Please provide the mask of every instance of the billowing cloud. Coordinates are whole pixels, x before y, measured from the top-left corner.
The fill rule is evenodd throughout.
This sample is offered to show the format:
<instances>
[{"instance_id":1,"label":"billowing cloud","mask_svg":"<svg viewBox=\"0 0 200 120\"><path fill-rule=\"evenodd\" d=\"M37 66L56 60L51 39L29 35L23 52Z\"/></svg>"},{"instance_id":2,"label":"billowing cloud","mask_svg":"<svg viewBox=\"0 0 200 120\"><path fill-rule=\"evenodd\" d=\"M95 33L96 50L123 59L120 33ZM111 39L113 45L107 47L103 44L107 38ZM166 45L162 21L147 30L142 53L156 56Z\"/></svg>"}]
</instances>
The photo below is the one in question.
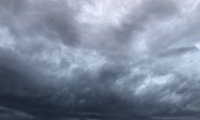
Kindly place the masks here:
<instances>
[{"instance_id":1,"label":"billowing cloud","mask_svg":"<svg viewBox=\"0 0 200 120\"><path fill-rule=\"evenodd\" d=\"M200 83L199 78L200 56L199 29L199 1L179 0L175 1L169 0L162 1L158 0L43 0L39 1L27 0L0 0L0 119L11 120L15 120L59 119L96 119L100 120L109 119L118 119L122 120L127 119L156 120L165 119L169 120L173 119L180 120L189 119L194 120L199 119L200 105L199 97Z\"/></svg>"}]
</instances>

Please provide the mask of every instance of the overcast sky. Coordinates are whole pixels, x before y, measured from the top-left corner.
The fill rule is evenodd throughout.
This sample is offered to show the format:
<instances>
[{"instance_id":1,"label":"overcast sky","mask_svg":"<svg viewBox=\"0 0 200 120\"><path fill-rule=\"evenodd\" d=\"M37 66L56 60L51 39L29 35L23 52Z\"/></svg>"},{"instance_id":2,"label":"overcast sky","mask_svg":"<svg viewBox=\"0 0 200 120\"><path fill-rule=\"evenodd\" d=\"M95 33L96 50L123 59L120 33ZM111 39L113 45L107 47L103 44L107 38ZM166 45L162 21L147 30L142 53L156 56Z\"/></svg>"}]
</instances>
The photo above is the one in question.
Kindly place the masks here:
<instances>
[{"instance_id":1,"label":"overcast sky","mask_svg":"<svg viewBox=\"0 0 200 120\"><path fill-rule=\"evenodd\" d=\"M0 119L3 120L109 120L196 120L200 118L200 46L200 0L0 0Z\"/></svg>"}]
</instances>

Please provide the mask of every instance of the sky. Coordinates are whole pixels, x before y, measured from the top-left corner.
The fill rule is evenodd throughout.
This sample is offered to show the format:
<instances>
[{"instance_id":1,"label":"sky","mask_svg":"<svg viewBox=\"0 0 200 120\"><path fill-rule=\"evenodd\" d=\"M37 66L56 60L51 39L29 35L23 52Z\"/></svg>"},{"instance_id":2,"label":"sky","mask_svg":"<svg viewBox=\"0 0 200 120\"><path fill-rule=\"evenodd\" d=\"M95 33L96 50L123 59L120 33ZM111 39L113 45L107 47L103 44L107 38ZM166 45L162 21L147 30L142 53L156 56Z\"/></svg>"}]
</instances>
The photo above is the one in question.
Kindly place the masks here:
<instances>
[{"instance_id":1,"label":"sky","mask_svg":"<svg viewBox=\"0 0 200 120\"><path fill-rule=\"evenodd\" d=\"M0 119L5 120L113 120L196 120L200 118L200 74L200 33L200 0L0 0Z\"/></svg>"}]
</instances>

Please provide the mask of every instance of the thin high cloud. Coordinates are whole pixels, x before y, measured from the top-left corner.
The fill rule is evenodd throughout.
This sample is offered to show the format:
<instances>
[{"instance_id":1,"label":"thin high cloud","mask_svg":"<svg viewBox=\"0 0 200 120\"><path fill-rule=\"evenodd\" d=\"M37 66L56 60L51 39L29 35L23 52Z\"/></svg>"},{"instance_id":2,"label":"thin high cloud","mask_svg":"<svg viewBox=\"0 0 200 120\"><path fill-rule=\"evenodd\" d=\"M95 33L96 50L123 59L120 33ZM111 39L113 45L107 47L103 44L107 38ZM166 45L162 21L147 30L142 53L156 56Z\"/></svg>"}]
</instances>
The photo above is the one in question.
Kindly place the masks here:
<instances>
[{"instance_id":1,"label":"thin high cloud","mask_svg":"<svg viewBox=\"0 0 200 120\"><path fill-rule=\"evenodd\" d=\"M200 46L199 39L199 4L198 0L194 1L150 0L62 0L43 0L39 1L27 0L0 0L0 118L5 120L42 119L55 119L76 118L80 119L84 118L93 119L139 119L143 120L150 119L178 119L176 120L188 119L195 120L199 118L200 107L199 94L199 74L200 63L199 50Z\"/></svg>"}]
</instances>

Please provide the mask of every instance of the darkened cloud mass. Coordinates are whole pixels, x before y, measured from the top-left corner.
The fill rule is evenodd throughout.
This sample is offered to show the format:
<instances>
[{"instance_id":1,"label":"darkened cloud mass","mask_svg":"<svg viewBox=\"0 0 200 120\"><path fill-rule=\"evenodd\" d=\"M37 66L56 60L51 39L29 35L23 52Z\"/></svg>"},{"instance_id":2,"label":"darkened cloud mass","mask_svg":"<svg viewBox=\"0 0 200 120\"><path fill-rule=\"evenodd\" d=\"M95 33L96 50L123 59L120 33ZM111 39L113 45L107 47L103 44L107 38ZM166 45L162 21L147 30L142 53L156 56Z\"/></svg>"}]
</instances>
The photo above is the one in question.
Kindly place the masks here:
<instances>
[{"instance_id":1,"label":"darkened cloud mass","mask_svg":"<svg viewBox=\"0 0 200 120\"><path fill-rule=\"evenodd\" d=\"M3 120L105 120L196 120L200 118L200 91L200 44L199 40L200 36L200 24L199 20L200 14L200 0L175 0L71 0L0 0L0 119Z\"/></svg>"}]
</instances>

